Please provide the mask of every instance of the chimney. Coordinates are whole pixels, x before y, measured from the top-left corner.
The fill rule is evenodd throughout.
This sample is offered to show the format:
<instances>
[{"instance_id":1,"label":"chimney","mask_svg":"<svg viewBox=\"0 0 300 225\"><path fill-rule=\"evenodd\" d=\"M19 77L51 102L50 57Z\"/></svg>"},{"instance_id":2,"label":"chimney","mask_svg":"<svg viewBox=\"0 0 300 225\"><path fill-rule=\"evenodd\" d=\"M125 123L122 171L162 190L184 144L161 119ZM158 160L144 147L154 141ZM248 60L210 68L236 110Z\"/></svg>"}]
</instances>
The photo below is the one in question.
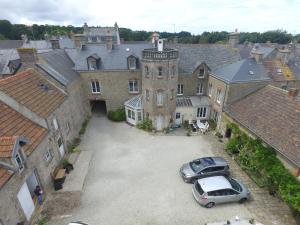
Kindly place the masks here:
<instances>
[{"instance_id":1,"label":"chimney","mask_svg":"<svg viewBox=\"0 0 300 225\"><path fill-rule=\"evenodd\" d=\"M29 40L26 34L22 34L21 36L22 42L23 40L23 45L29 43Z\"/></svg>"},{"instance_id":2,"label":"chimney","mask_svg":"<svg viewBox=\"0 0 300 225\"><path fill-rule=\"evenodd\" d=\"M51 39L50 41L52 49L60 49L60 46L59 39Z\"/></svg>"},{"instance_id":3,"label":"chimney","mask_svg":"<svg viewBox=\"0 0 300 225\"><path fill-rule=\"evenodd\" d=\"M287 64L289 60L290 56L291 50L287 48L282 48L284 49L278 49L277 54L277 59L279 59L283 64Z\"/></svg>"},{"instance_id":4,"label":"chimney","mask_svg":"<svg viewBox=\"0 0 300 225\"><path fill-rule=\"evenodd\" d=\"M236 48L239 43L240 35L240 34L236 28L235 32L230 33L229 36L228 44L233 48Z\"/></svg>"},{"instance_id":5,"label":"chimney","mask_svg":"<svg viewBox=\"0 0 300 225\"><path fill-rule=\"evenodd\" d=\"M154 47L157 49L158 48L158 44L159 34L155 32L152 34L152 44L154 44Z\"/></svg>"},{"instance_id":6,"label":"chimney","mask_svg":"<svg viewBox=\"0 0 300 225\"><path fill-rule=\"evenodd\" d=\"M86 36L83 34L77 34L73 36L74 40L75 46L77 49L81 49L82 48L82 44L83 46L86 42Z\"/></svg>"},{"instance_id":7,"label":"chimney","mask_svg":"<svg viewBox=\"0 0 300 225\"><path fill-rule=\"evenodd\" d=\"M89 29L87 23L85 22L83 26L84 34L87 35L89 33Z\"/></svg>"},{"instance_id":8,"label":"chimney","mask_svg":"<svg viewBox=\"0 0 300 225\"><path fill-rule=\"evenodd\" d=\"M108 36L106 40L106 47L109 52L111 52L113 48L113 40L112 36Z\"/></svg>"},{"instance_id":9,"label":"chimney","mask_svg":"<svg viewBox=\"0 0 300 225\"><path fill-rule=\"evenodd\" d=\"M37 52L35 48L18 48L17 51L20 57L21 63L30 64L35 64L37 60Z\"/></svg>"},{"instance_id":10,"label":"chimney","mask_svg":"<svg viewBox=\"0 0 300 225\"><path fill-rule=\"evenodd\" d=\"M262 53L259 49L259 45L257 44L256 43L250 53L252 59L253 57L256 60L257 64L262 64L263 62L263 54L264 56L263 51Z\"/></svg>"},{"instance_id":11,"label":"chimney","mask_svg":"<svg viewBox=\"0 0 300 225\"><path fill-rule=\"evenodd\" d=\"M298 96L299 90L300 89L294 88L290 88L288 91L288 97L293 98L293 99Z\"/></svg>"}]
</instances>

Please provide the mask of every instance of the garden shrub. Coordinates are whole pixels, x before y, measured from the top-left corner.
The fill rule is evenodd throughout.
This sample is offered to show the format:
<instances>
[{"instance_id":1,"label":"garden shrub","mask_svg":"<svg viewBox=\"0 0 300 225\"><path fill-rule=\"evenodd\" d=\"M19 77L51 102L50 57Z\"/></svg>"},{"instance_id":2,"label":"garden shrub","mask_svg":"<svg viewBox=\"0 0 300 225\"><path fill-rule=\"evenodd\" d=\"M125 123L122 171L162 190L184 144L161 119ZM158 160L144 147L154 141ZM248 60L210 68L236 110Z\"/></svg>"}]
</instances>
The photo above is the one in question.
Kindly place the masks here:
<instances>
[{"instance_id":1,"label":"garden shrub","mask_svg":"<svg viewBox=\"0 0 300 225\"><path fill-rule=\"evenodd\" d=\"M153 127L152 122L152 120L148 118L145 118L144 120L137 124L137 128L147 131L152 131Z\"/></svg>"},{"instance_id":2,"label":"garden shrub","mask_svg":"<svg viewBox=\"0 0 300 225\"><path fill-rule=\"evenodd\" d=\"M88 123L90 119L90 117L87 117L82 124L82 126L79 132L80 137L81 136L85 133Z\"/></svg>"},{"instance_id":3,"label":"garden shrub","mask_svg":"<svg viewBox=\"0 0 300 225\"><path fill-rule=\"evenodd\" d=\"M293 209L296 217L299 217L300 213L300 182L285 168L280 160L276 156L275 150L268 146L264 145L262 141L258 139L253 139L243 132L234 124L229 124L229 126L232 130L233 136L228 142L225 149L230 154L236 154L236 159L241 166L241 168L248 172L248 173L255 181L259 181L263 183L269 189L270 193L278 193L281 198Z\"/></svg>"},{"instance_id":4,"label":"garden shrub","mask_svg":"<svg viewBox=\"0 0 300 225\"><path fill-rule=\"evenodd\" d=\"M126 117L125 110L123 107L122 109L118 109L114 111L109 111L107 115L109 120L117 122L126 121Z\"/></svg>"},{"instance_id":5,"label":"garden shrub","mask_svg":"<svg viewBox=\"0 0 300 225\"><path fill-rule=\"evenodd\" d=\"M217 126L217 124L215 120L211 119L208 121L209 125L209 130L215 130Z\"/></svg>"},{"instance_id":6,"label":"garden shrub","mask_svg":"<svg viewBox=\"0 0 300 225\"><path fill-rule=\"evenodd\" d=\"M188 120L184 120L183 124L183 128L187 130L188 128L189 130L189 121Z\"/></svg>"}]
</instances>

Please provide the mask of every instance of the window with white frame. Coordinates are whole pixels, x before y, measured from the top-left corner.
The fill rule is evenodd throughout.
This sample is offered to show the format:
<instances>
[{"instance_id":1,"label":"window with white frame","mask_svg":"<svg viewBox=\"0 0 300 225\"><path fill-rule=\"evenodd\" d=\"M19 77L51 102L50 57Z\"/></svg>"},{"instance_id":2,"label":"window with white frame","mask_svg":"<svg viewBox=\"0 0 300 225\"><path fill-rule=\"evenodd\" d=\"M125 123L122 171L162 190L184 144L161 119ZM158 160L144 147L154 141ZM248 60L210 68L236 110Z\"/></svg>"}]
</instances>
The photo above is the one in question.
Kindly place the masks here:
<instances>
[{"instance_id":1,"label":"window with white frame","mask_svg":"<svg viewBox=\"0 0 300 225\"><path fill-rule=\"evenodd\" d=\"M150 92L147 88L146 90L146 100L149 101L150 97Z\"/></svg>"},{"instance_id":2,"label":"window with white frame","mask_svg":"<svg viewBox=\"0 0 300 225\"><path fill-rule=\"evenodd\" d=\"M135 111L131 111L131 119L135 120Z\"/></svg>"},{"instance_id":3,"label":"window with white frame","mask_svg":"<svg viewBox=\"0 0 300 225\"><path fill-rule=\"evenodd\" d=\"M95 93L100 93L100 85L98 80L94 80L92 81L91 82L91 89L92 93L97 94Z\"/></svg>"},{"instance_id":4,"label":"window with white frame","mask_svg":"<svg viewBox=\"0 0 300 225\"><path fill-rule=\"evenodd\" d=\"M132 119L131 118L131 109L130 111L128 108L127 113L128 118Z\"/></svg>"},{"instance_id":5,"label":"window with white frame","mask_svg":"<svg viewBox=\"0 0 300 225\"><path fill-rule=\"evenodd\" d=\"M136 62L136 58L134 57L129 57L128 60L128 68L131 69L136 69L137 68L136 64L137 66Z\"/></svg>"},{"instance_id":6,"label":"window with white frame","mask_svg":"<svg viewBox=\"0 0 300 225\"><path fill-rule=\"evenodd\" d=\"M148 77L149 77L149 67L147 66L144 67L145 72L145 76Z\"/></svg>"},{"instance_id":7,"label":"window with white frame","mask_svg":"<svg viewBox=\"0 0 300 225\"><path fill-rule=\"evenodd\" d=\"M131 119L135 120L135 111L129 110L128 108L127 113L127 117Z\"/></svg>"},{"instance_id":8,"label":"window with white frame","mask_svg":"<svg viewBox=\"0 0 300 225\"><path fill-rule=\"evenodd\" d=\"M137 112L138 121L141 121L142 119L142 112L140 111Z\"/></svg>"},{"instance_id":9,"label":"window with white frame","mask_svg":"<svg viewBox=\"0 0 300 225\"><path fill-rule=\"evenodd\" d=\"M220 104L222 96L222 93L220 88L217 89L216 98L216 102Z\"/></svg>"},{"instance_id":10,"label":"window with white frame","mask_svg":"<svg viewBox=\"0 0 300 225\"><path fill-rule=\"evenodd\" d=\"M202 95L203 93L203 83L202 82L198 82L197 87L197 95Z\"/></svg>"},{"instance_id":11,"label":"window with white frame","mask_svg":"<svg viewBox=\"0 0 300 225\"><path fill-rule=\"evenodd\" d=\"M58 128L58 123L56 118L53 118L53 126L56 131Z\"/></svg>"},{"instance_id":12,"label":"window with white frame","mask_svg":"<svg viewBox=\"0 0 300 225\"><path fill-rule=\"evenodd\" d=\"M44 155L44 159L46 162L50 162L52 158L52 155L49 148L44 154L43 157Z\"/></svg>"},{"instance_id":13,"label":"window with white frame","mask_svg":"<svg viewBox=\"0 0 300 225\"><path fill-rule=\"evenodd\" d=\"M212 96L212 92L213 88L212 83L209 83L208 88L208 96L212 97L210 96Z\"/></svg>"},{"instance_id":14,"label":"window with white frame","mask_svg":"<svg viewBox=\"0 0 300 225\"><path fill-rule=\"evenodd\" d=\"M163 104L163 92L161 91L157 91L157 106L162 106Z\"/></svg>"},{"instance_id":15,"label":"window with white frame","mask_svg":"<svg viewBox=\"0 0 300 225\"><path fill-rule=\"evenodd\" d=\"M177 87L177 95L183 95L183 84L178 84Z\"/></svg>"},{"instance_id":16,"label":"window with white frame","mask_svg":"<svg viewBox=\"0 0 300 225\"><path fill-rule=\"evenodd\" d=\"M203 78L205 73L205 72L204 68L200 68L198 73L198 77L201 78Z\"/></svg>"},{"instance_id":17,"label":"window with white frame","mask_svg":"<svg viewBox=\"0 0 300 225\"><path fill-rule=\"evenodd\" d=\"M21 154L19 153L18 152L15 156L15 162L19 172L22 172L24 169L25 168L24 163L24 159L23 159Z\"/></svg>"},{"instance_id":18,"label":"window with white frame","mask_svg":"<svg viewBox=\"0 0 300 225\"><path fill-rule=\"evenodd\" d=\"M160 77L161 78L163 74L163 68L162 67L158 67L158 77Z\"/></svg>"},{"instance_id":19,"label":"window with white frame","mask_svg":"<svg viewBox=\"0 0 300 225\"><path fill-rule=\"evenodd\" d=\"M201 108L197 108L197 117L200 118L206 118L206 114L207 110L206 107L199 107Z\"/></svg>"},{"instance_id":20,"label":"window with white frame","mask_svg":"<svg viewBox=\"0 0 300 225\"><path fill-rule=\"evenodd\" d=\"M138 93L138 81L136 80L129 80L129 92L132 93Z\"/></svg>"}]
</instances>

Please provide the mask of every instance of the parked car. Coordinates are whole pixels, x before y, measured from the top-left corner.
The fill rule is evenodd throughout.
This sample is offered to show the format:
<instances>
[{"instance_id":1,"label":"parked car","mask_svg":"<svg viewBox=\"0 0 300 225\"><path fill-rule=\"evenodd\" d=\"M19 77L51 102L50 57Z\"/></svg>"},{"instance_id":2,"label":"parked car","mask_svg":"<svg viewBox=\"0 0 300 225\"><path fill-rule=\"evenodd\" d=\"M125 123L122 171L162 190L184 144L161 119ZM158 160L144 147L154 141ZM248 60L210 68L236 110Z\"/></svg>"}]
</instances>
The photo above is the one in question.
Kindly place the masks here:
<instances>
[{"instance_id":1,"label":"parked car","mask_svg":"<svg viewBox=\"0 0 300 225\"><path fill-rule=\"evenodd\" d=\"M220 157L206 157L197 159L183 165L180 170L180 174L185 182L189 182L189 183L193 182L197 179L205 177L219 175L223 175L225 176L229 175L229 168L228 164L224 158Z\"/></svg>"},{"instance_id":2,"label":"parked car","mask_svg":"<svg viewBox=\"0 0 300 225\"><path fill-rule=\"evenodd\" d=\"M199 204L208 208L212 208L215 204L231 202L238 202L242 203L250 198L250 191L240 182L228 176L215 176L199 179L194 183L192 191L194 197Z\"/></svg>"}]
</instances>

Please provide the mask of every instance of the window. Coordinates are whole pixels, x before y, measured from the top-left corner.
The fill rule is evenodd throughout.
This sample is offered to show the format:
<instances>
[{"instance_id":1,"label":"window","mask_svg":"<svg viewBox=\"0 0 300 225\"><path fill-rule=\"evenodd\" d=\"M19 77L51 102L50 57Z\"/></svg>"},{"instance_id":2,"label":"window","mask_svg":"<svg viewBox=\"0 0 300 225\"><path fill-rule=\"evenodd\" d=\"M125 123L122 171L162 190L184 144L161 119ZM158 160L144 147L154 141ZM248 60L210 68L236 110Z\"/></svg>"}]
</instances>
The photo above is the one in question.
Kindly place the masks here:
<instances>
[{"instance_id":1,"label":"window","mask_svg":"<svg viewBox=\"0 0 300 225\"><path fill-rule=\"evenodd\" d=\"M174 66L172 66L171 71L171 77L174 77L176 72L176 67Z\"/></svg>"},{"instance_id":2,"label":"window","mask_svg":"<svg viewBox=\"0 0 300 225\"><path fill-rule=\"evenodd\" d=\"M98 80L93 80L95 81L91 81L91 87L92 93L100 93L100 85Z\"/></svg>"},{"instance_id":3,"label":"window","mask_svg":"<svg viewBox=\"0 0 300 225\"><path fill-rule=\"evenodd\" d=\"M205 71L204 68L200 68L198 75L199 78L203 78L204 76Z\"/></svg>"},{"instance_id":4,"label":"window","mask_svg":"<svg viewBox=\"0 0 300 225\"><path fill-rule=\"evenodd\" d=\"M17 167L20 173L21 172L24 170L24 161L20 153L17 153L15 157L15 162Z\"/></svg>"},{"instance_id":5,"label":"window","mask_svg":"<svg viewBox=\"0 0 300 225\"><path fill-rule=\"evenodd\" d=\"M212 97L210 96L212 96L212 92L213 88L212 83L209 83L208 90L208 96Z\"/></svg>"},{"instance_id":6,"label":"window","mask_svg":"<svg viewBox=\"0 0 300 225\"><path fill-rule=\"evenodd\" d=\"M135 120L135 112L131 110L128 109L127 113L127 117L131 119Z\"/></svg>"},{"instance_id":7,"label":"window","mask_svg":"<svg viewBox=\"0 0 300 225\"><path fill-rule=\"evenodd\" d=\"M97 65L96 61L92 60L88 60L89 71L90 70L97 70L98 68L97 69Z\"/></svg>"},{"instance_id":8,"label":"window","mask_svg":"<svg viewBox=\"0 0 300 225\"><path fill-rule=\"evenodd\" d=\"M135 119L135 111L131 111L131 117L134 121Z\"/></svg>"},{"instance_id":9,"label":"window","mask_svg":"<svg viewBox=\"0 0 300 225\"><path fill-rule=\"evenodd\" d=\"M150 92L147 88L146 90L146 100L149 101L150 97Z\"/></svg>"},{"instance_id":10,"label":"window","mask_svg":"<svg viewBox=\"0 0 300 225\"><path fill-rule=\"evenodd\" d=\"M180 119L181 114L177 112L175 116L176 119Z\"/></svg>"},{"instance_id":11,"label":"window","mask_svg":"<svg viewBox=\"0 0 300 225\"><path fill-rule=\"evenodd\" d=\"M177 95L183 95L183 84L178 84L177 87Z\"/></svg>"},{"instance_id":12,"label":"window","mask_svg":"<svg viewBox=\"0 0 300 225\"><path fill-rule=\"evenodd\" d=\"M217 91L216 98L216 102L220 104L222 96L221 95L221 89L218 88Z\"/></svg>"},{"instance_id":13,"label":"window","mask_svg":"<svg viewBox=\"0 0 300 225\"><path fill-rule=\"evenodd\" d=\"M171 93L170 100L173 100L174 98L174 89L171 89Z\"/></svg>"},{"instance_id":14,"label":"window","mask_svg":"<svg viewBox=\"0 0 300 225\"><path fill-rule=\"evenodd\" d=\"M58 128L58 123L56 118L53 118L53 125L55 130L59 129Z\"/></svg>"},{"instance_id":15,"label":"window","mask_svg":"<svg viewBox=\"0 0 300 225\"><path fill-rule=\"evenodd\" d=\"M129 80L129 92L132 93L138 93L138 81L136 80Z\"/></svg>"},{"instance_id":16,"label":"window","mask_svg":"<svg viewBox=\"0 0 300 225\"><path fill-rule=\"evenodd\" d=\"M149 77L149 67L147 66L144 67L145 72L145 76L148 77Z\"/></svg>"},{"instance_id":17,"label":"window","mask_svg":"<svg viewBox=\"0 0 300 225\"><path fill-rule=\"evenodd\" d=\"M162 75L162 67L158 67L158 77L162 77L163 73Z\"/></svg>"},{"instance_id":18,"label":"window","mask_svg":"<svg viewBox=\"0 0 300 225\"><path fill-rule=\"evenodd\" d=\"M43 157L44 155L44 159L47 163L48 162L52 159L52 156L50 150L49 149L44 153Z\"/></svg>"},{"instance_id":19,"label":"window","mask_svg":"<svg viewBox=\"0 0 300 225\"><path fill-rule=\"evenodd\" d=\"M217 123L219 119L219 115L218 111L214 111L213 118Z\"/></svg>"},{"instance_id":20,"label":"window","mask_svg":"<svg viewBox=\"0 0 300 225\"><path fill-rule=\"evenodd\" d=\"M143 120L142 119L142 112L140 111L137 112L138 120L139 121Z\"/></svg>"},{"instance_id":21,"label":"window","mask_svg":"<svg viewBox=\"0 0 300 225\"><path fill-rule=\"evenodd\" d=\"M136 58L132 56L133 57L129 57L128 60L128 68L131 69L136 69L137 68L136 63Z\"/></svg>"},{"instance_id":22,"label":"window","mask_svg":"<svg viewBox=\"0 0 300 225\"><path fill-rule=\"evenodd\" d=\"M162 106L163 104L163 92L162 91L158 91L157 94L157 106Z\"/></svg>"},{"instance_id":23,"label":"window","mask_svg":"<svg viewBox=\"0 0 300 225\"><path fill-rule=\"evenodd\" d=\"M131 118L131 110L128 110L127 113L128 118Z\"/></svg>"},{"instance_id":24,"label":"window","mask_svg":"<svg viewBox=\"0 0 300 225\"><path fill-rule=\"evenodd\" d=\"M197 108L197 117L200 118L206 118L206 110L207 112L206 107L199 107L201 108Z\"/></svg>"},{"instance_id":25,"label":"window","mask_svg":"<svg viewBox=\"0 0 300 225\"><path fill-rule=\"evenodd\" d=\"M197 87L197 95L202 95L203 93L203 83L202 82L198 82Z\"/></svg>"}]
</instances>

